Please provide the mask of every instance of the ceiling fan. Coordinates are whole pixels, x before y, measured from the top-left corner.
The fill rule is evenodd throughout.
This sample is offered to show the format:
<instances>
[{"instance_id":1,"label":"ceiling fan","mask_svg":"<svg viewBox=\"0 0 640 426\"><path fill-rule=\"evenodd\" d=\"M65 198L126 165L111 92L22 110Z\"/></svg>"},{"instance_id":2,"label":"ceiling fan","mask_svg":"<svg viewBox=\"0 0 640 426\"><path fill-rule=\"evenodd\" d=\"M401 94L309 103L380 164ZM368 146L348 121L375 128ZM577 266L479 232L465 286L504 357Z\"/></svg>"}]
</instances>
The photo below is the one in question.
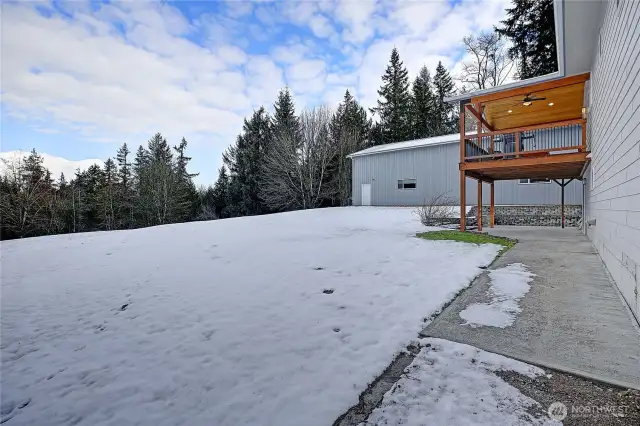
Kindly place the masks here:
<instances>
[{"instance_id":1,"label":"ceiling fan","mask_svg":"<svg viewBox=\"0 0 640 426\"><path fill-rule=\"evenodd\" d=\"M538 97L533 93L529 93L523 98L522 103L523 106L530 106L533 102L537 101L546 100L546 97Z\"/></svg>"}]
</instances>

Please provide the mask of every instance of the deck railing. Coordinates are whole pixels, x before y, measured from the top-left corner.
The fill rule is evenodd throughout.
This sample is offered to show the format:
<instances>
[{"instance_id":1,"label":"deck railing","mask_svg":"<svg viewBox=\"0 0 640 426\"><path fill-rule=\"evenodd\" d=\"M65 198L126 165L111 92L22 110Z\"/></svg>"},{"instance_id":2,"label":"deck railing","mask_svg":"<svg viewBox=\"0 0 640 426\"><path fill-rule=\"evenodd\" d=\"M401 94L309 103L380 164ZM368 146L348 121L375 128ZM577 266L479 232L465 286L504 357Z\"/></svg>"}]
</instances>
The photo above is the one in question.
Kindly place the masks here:
<instances>
[{"instance_id":1,"label":"deck railing","mask_svg":"<svg viewBox=\"0 0 640 426\"><path fill-rule=\"evenodd\" d=\"M465 162L474 161L483 161L501 159L505 160L525 157L544 156L583 151L586 149L585 132L586 121L581 119L566 121L506 130L487 132L481 133L479 138L477 134L466 133L465 142L464 157L460 160Z\"/></svg>"}]
</instances>

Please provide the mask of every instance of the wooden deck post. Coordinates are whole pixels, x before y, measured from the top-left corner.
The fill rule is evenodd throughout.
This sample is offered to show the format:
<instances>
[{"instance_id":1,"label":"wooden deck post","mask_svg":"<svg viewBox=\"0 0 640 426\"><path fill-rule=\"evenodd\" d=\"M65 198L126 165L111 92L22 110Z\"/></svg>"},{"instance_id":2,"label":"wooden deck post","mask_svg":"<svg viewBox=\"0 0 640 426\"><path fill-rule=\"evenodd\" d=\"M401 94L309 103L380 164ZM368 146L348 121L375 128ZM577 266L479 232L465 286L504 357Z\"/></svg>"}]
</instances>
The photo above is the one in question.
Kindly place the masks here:
<instances>
[{"instance_id":1,"label":"wooden deck post","mask_svg":"<svg viewBox=\"0 0 640 426\"><path fill-rule=\"evenodd\" d=\"M466 228L466 173L464 170L460 170L460 231L464 232ZM466 109L465 104L462 100L459 105L459 120L460 142L460 166L464 161L466 148L465 121L465 117Z\"/></svg>"},{"instance_id":2,"label":"wooden deck post","mask_svg":"<svg viewBox=\"0 0 640 426\"><path fill-rule=\"evenodd\" d=\"M494 195L494 182L491 182L490 185L490 227L494 229L495 223L495 209L494 200L495 202Z\"/></svg>"},{"instance_id":3,"label":"wooden deck post","mask_svg":"<svg viewBox=\"0 0 640 426\"><path fill-rule=\"evenodd\" d=\"M461 170L460 173L460 231L463 232L466 230L466 175L465 171Z\"/></svg>"},{"instance_id":4,"label":"wooden deck post","mask_svg":"<svg viewBox=\"0 0 640 426\"><path fill-rule=\"evenodd\" d=\"M520 158L520 139L521 139L520 135L520 131L516 131L515 138L515 148L516 158Z\"/></svg>"},{"instance_id":5,"label":"wooden deck post","mask_svg":"<svg viewBox=\"0 0 640 426\"><path fill-rule=\"evenodd\" d=\"M477 194L478 201L477 202L477 229L480 233L482 230L482 181L478 179Z\"/></svg>"}]
</instances>

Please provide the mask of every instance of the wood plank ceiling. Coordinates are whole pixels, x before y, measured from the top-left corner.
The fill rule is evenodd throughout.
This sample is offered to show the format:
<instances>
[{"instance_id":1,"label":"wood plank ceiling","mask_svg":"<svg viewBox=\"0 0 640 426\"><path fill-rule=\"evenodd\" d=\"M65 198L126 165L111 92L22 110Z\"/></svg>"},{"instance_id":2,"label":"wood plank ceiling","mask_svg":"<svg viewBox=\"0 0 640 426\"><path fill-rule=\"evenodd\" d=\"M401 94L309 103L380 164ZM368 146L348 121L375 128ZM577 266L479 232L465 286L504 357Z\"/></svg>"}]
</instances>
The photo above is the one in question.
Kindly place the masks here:
<instances>
[{"instance_id":1,"label":"wood plank ceiling","mask_svg":"<svg viewBox=\"0 0 640 426\"><path fill-rule=\"evenodd\" d=\"M523 105L523 99L525 95L512 96L483 104L483 112L488 123L496 130L501 130L573 119L582 118L582 113L584 94L584 82L536 92L531 92L531 96L547 99L534 101L528 106Z\"/></svg>"}]
</instances>

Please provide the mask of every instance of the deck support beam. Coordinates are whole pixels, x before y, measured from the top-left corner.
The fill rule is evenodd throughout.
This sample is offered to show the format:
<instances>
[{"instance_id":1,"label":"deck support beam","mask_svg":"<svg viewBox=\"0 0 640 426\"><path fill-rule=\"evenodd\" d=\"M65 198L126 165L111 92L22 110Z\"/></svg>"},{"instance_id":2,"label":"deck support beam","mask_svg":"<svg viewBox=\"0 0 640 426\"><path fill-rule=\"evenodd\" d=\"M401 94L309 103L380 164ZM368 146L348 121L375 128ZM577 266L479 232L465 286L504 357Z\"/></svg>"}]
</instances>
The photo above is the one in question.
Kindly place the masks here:
<instances>
[{"instance_id":1,"label":"deck support beam","mask_svg":"<svg viewBox=\"0 0 640 426\"><path fill-rule=\"evenodd\" d=\"M482 232L482 184L483 184L482 180L478 180L477 183L477 228L478 232Z\"/></svg>"},{"instance_id":2,"label":"deck support beam","mask_svg":"<svg viewBox=\"0 0 640 426\"><path fill-rule=\"evenodd\" d=\"M557 183L561 188L561 227L565 229L565 188L570 182L574 180L572 177L571 179L568 179L565 183L565 179L562 179L561 182L555 179L553 179L555 183Z\"/></svg>"},{"instance_id":3,"label":"deck support beam","mask_svg":"<svg viewBox=\"0 0 640 426\"><path fill-rule=\"evenodd\" d=\"M481 112L480 114L480 110L476 110L475 108L478 108L478 105L474 106L470 104L467 104L466 107L473 116L477 119L481 121L485 128L492 132L494 131L494 128L483 118Z\"/></svg>"},{"instance_id":4,"label":"deck support beam","mask_svg":"<svg viewBox=\"0 0 640 426\"><path fill-rule=\"evenodd\" d=\"M461 170L460 173L460 231L463 232L466 230L466 178L465 171Z\"/></svg>"},{"instance_id":5,"label":"deck support beam","mask_svg":"<svg viewBox=\"0 0 640 426\"><path fill-rule=\"evenodd\" d=\"M463 232L466 230L466 172L460 167L460 231ZM465 139L465 102L461 101L459 105L459 112L460 110L459 119L460 143L460 166L464 162L466 148Z\"/></svg>"},{"instance_id":6,"label":"deck support beam","mask_svg":"<svg viewBox=\"0 0 640 426\"><path fill-rule=\"evenodd\" d=\"M495 224L495 209L494 186L494 182L491 182L490 185L490 228L494 228Z\"/></svg>"}]
</instances>

